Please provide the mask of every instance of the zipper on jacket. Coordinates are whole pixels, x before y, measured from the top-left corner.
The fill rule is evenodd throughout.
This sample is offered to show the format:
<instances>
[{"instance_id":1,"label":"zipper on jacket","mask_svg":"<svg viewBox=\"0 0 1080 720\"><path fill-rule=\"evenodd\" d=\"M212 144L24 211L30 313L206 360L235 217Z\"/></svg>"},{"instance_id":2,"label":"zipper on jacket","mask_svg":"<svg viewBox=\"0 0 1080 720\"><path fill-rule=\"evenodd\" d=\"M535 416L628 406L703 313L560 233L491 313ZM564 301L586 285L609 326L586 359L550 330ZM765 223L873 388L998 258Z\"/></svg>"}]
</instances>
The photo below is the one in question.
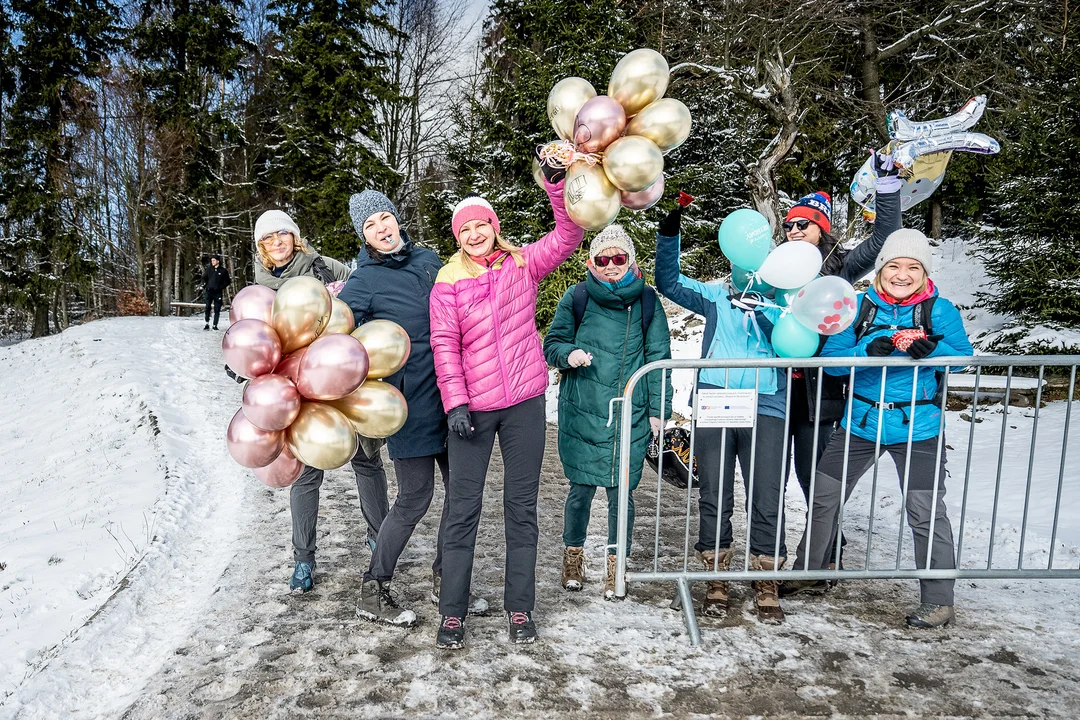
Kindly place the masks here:
<instances>
[{"instance_id":1,"label":"zipper on jacket","mask_svg":"<svg viewBox=\"0 0 1080 720\"><path fill-rule=\"evenodd\" d=\"M504 399L508 406L511 404L510 389L503 351L501 330L498 311L498 305L496 295L496 282L492 278L495 276L490 268L487 273L489 280L490 287L489 300L492 310L495 332L495 346L500 368L504 394Z\"/></svg>"},{"instance_id":2,"label":"zipper on jacket","mask_svg":"<svg viewBox=\"0 0 1080 720\"><path fill-rule=\"evenodd\" d=\"M626 329L624 334L623 351L617 388L617 391L622 389L623 375L625 364L629 334L629 330L631 322L633 305L626 307L627 312ZM610 479L612 488L617 485L615 477L615 470L617 454L618 440L620 433L620 423L617 419L621 416L617 416L615 426L615 440L613 443L612 460L611 464L612 474ZM643 349L644 347L644 333L643 335Z\"/></svg>"}]
</instances>

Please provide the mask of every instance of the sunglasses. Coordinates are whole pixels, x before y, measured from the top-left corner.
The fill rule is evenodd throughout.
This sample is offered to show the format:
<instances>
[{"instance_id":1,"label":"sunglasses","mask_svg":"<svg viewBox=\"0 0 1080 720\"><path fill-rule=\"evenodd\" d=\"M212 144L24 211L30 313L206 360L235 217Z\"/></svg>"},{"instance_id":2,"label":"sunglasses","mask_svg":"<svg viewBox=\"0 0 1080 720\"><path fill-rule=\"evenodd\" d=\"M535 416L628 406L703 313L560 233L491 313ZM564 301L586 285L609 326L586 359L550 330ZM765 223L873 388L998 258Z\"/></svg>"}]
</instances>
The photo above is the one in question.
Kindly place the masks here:
<instances>
[{"instance_id":1,"label":"sunglasses","mask_svg":"<svg viewBox=\"0 0 1080 720\"><path fill-rule=\"evenodd\" d=\"M782 226L785 232L790 232L796 227L801 231L805 231L810 225L811 221L806 219L801 219L797 220L784 222Z\"/></svg>"},{"instance_id":2,"label":"sunglasses","mask_svg":"<svg viewBox=\"0 0 1080 720\"><path fill-rule=\"evenodd\" d=\"M622 253L611 256L596 256L594 259L594 263L599 267L605 267L612 263L616 266L622 266L626 264L629 258L627 254Z\"/></svg>"},{"instance_id":3,"label":"sunglasses","mask_svg":"<svg viewBox=\"0 0 1080 720\"><path fill-rule=\"evenodd\" d=\"M271 243L276 239L287 241L291 238L292 233L288 230L280 230L275 232L269 233L260 238L260 243Z\"/></svg>"}]
</instances>

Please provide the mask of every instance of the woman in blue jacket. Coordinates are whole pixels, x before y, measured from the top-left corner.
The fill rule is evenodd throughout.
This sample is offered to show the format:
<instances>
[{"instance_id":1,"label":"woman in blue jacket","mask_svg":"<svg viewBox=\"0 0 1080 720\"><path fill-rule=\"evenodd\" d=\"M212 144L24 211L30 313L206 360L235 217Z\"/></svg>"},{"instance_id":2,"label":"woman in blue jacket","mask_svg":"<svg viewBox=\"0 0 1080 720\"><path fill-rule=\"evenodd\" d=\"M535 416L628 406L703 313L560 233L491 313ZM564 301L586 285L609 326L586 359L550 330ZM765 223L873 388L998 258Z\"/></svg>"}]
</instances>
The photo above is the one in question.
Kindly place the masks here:
<instances>
[{"instance_id":1,"label":"woman in blue jacket","mask_svg":"<svg viewBox=\"0 0 1080 720\"><path fill-rule=\"evenodd\" d=\"M758 389L756 449L752 449L753 428L697 428L696 453L699 481L699 536L694 548L706 571L729 569L734 552L731 518L734 506L734 469L737 456L745 483L749 485L752 453L754 458L754 482L749 543L751 570L773 570L782 567L786 559L783 508L780 501L785 447L784 428L786 375L770 369L706 369L699 372L698 389ZM780 312L772 308L764 311L747 309L738 290L727 284L706 284L679 274L681 206L677 208L660 222L657 238L655 273L657 289L672 301L705 318L702 358L760 359L776 357L770 342L773 323ZM776 581L756 581L752 583L759 620L773 625L785 619L779 603ZM728 584L721 581L710 581L701 612L713 616L725 615L728 605ZM779 561L773 559L779 537ZM721 469L721 444L726 448Z\"/></svg>"},{"instance_id":2,"label":"woman in blue jacket","mask_svg":"<svg viewBox=\"0 0 1080 720\"><path fill-rule=\"evenodd\" d=\"M939 443L942 411L937 373L945 368L923 366L915 367L888 367L884 376L884 399L881 403L882 368L855 368L851 414L841 424L852 433L845 461L845 433L835 433L818 464L815 485L808 569L825 569L834 557L842 487L848 497L860 477L875 463L881 453L889 453L898 469L907 467L907 518L913 534L917 568L925 567L928 547L931 543L931 515L934 519L930 568L955 569L955 556L951 525L944 500L946 451L943 440ZM933 357L968 356L973 353L958 310L941 296L929 277L933 265L928 239L918 230L902 229L890 234L877 258L875 280L859 303L874 303L874 323L867 328L852 326L829 339L820 354L824 357L881 357L906 355L917 360ZM914 627L940 627L953 620L953 580L921 580L921 604L905 618ZM933 334L915 340L903 351L897 349L893 337L900 329L914 329L930 327ZM805 587L815 581L785 581L782 596ZM849 374L850 368L826 368L831 375ZM930 304L929 323L916 319ZM880 431L880 452L875 453ZM900 470L900 483L904 482L904 470ZM847 477L842 479L846 461Z\"/></svg>"}]
</instances>

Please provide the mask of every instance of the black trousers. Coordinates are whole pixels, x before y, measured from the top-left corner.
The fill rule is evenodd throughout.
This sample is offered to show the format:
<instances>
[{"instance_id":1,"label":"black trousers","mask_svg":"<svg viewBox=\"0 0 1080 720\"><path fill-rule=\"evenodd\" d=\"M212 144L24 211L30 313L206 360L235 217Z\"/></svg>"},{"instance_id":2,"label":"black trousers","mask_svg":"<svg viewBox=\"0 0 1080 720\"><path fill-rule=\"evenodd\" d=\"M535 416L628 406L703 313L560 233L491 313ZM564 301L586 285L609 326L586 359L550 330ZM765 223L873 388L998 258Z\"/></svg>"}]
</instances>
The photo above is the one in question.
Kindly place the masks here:
<instances>
[{"instance_id":1,"label":"black trousers","mask_svg":"<svg viewBox=\"0 0 1080 720\"><path fill-rule=\"evenodd\" d=\"M205 318L204 322L209 323L210 321L211 306L213 305L214 314L213 319L213 325L217 327L222 306L222 291L207 291L205 302Z\"/></svg>"},{"instance_id":2,"label":"black trousers","mask_svg":"<svg viewBox=\"0 0 1080 720\"><path fill-rule=\"evenodd\" d=\"M792 380L789 420L789 439L795 472L805 500L809 503L811 480L813 476L812 470L815 456L819 462L836 428L836 423L831 422L821 423L818 432L818 440L815 452L814 437L814 422L810 421L810 416L805 379L796 379ZM847 546L846 538L841 531L841 546ZM816 372L815 368L806 372Z\"/></svg>"},{"instance_id":3,"label":"black trousers","mask_svg":"<svg viewBox=\"0 0 1080 720\"><path fill-rule=\"evenodd\" d=\"M477 532L483 503L483 492L494 439L498 436L504 465L503 492L505 546L503 607L507 611L532 611L535 603L535 573L538 536L537 505L539 478L545 447L545 403L542 395L501 410L471 413L475 433L472 439L463 439L453 432L449 434L450 496L443 529L443 562L439 612L445 616L465 617L468 607Z\"/></svg>"}]
</instances>

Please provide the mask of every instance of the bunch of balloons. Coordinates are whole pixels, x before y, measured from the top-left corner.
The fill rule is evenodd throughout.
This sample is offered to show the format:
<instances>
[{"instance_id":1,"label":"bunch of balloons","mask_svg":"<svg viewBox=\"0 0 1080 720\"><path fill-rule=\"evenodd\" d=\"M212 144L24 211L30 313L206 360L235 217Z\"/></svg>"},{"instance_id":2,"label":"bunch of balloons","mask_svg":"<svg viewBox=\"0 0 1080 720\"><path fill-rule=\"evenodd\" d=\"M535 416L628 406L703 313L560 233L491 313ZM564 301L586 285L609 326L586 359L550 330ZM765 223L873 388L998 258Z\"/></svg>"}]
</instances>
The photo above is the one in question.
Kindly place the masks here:
<instances>
[{"instance_id":1,"label":"bunch of balloons","mask_svg":"<svg viewBox=\"0 0 1080 720\"><path fill-rule=\"evenodd\" d=\"M577 225L588 230L598 230L612 223L621 209L644 210L657 203L664 192L664 155L683 143L690 134L691 118L688 108L681 101L663 97L669 82L669 67L663 56L651 49L637 49L623 56L612 73L606 95L599 95L588 81L578 77L568 77L558 82L550 91L547 102L548 116L560 140L548 143L540 149L540 157L551 166L566 168L565 196L568 213ZM539 162L533 166L534 176L542 187Z\"/></svg>"},{"instance_id":2,"label":"bunch of balloons","mask_svg":"<svg viewBox=\"0 0 1080 720\"><path fill-rule=\"evenodd\" d=\"M913 122L900 110L891 111L887 117L887 127L891 141L882 151L891 151L896 162L903 170L904 185L901 191L901 209L904 210L925 200L940 186L953 150L995 155L1000 149L999 143L993 138L981 133L966 132L981 118L987 104L987 96L981 95L970 99L958 112L948 117L924 122ZM868 159L855 175L850 187L851 198L863 208L864 217L872 221L875 215L876 176Z\"/></svg>"},{"instance_id":3,"label":"bunch of balloons","mask_svg":"<svg viewBox=\"0 0 1080 720\"><path fill-rule=\"evenodd\" d=\"M229 453L240 465L254 469L255 475L269 487L287 487L297 480L306 465L326 470L348 464L357 449L357 434L377 438L391 436L405 424L408 411L404 396L394 387L380 380L403 368L411 349L410 337L397 323L379 319L355 328L352 310L314 277L298 277L287 280L278 291L261 286L248 286L235 295L230 310L230 326L221 343L225 362L238 374L251 379L244 388L242 405L230 422L226 436Z\"/></svg>"},{"instance_id":4,"label":"bunch of balloons","mask_svg":"<svg viewBox=\"0 0 1080 720\"><path fill-rule=\"evenodd\" d=\"M778 356L792 358L811 357L818 351L820 336L834 335L846 329L855 319L858 309L855 290L847 281L835 276L818 277L823 261L820 250L809 242L793 241L773 246L772 231L766 218L755 210L739 209L727 216L721 224L718 239L721 249L732 264L732 283L742 292L773 293L776 304L764 304L783 310L772 331L772 346Z\"/></svg>"}]
</instances>

